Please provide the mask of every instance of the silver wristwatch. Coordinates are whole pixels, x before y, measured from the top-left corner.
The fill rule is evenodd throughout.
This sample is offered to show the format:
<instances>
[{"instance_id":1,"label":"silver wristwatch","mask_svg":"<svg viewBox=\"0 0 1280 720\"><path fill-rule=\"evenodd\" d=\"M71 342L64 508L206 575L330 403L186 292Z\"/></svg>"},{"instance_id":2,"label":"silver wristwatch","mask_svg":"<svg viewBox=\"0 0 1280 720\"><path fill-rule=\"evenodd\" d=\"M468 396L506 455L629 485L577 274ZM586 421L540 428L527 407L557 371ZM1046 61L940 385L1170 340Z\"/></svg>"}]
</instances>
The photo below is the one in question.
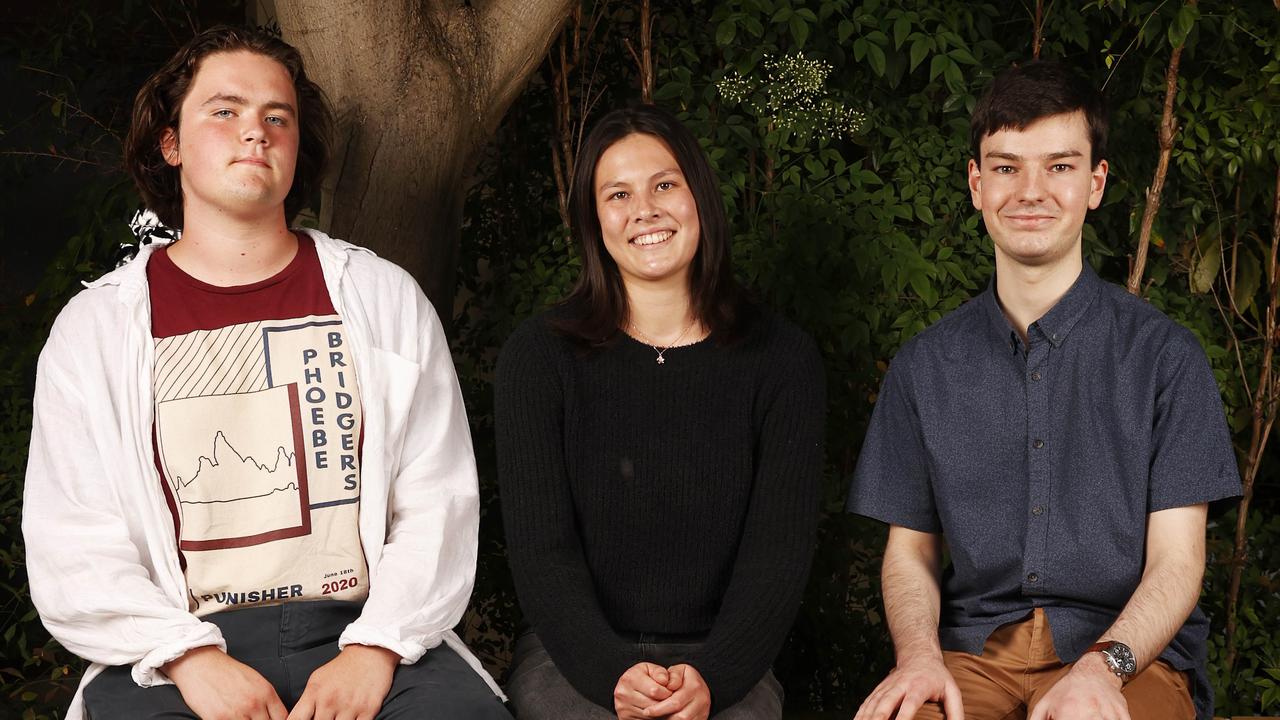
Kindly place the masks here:
<instances>
[{"instance_id":1,"label":"silver wristwatch","mask_svg":"<svg viewBox=\"0 0 1280 720\"><path fill-rule=\"evenodd\" d=\"M1101 652L1110 670L1123 681L1129 681L1137 670L1136 661L1131 649L1122 642L1114 641L1104 641L1093 644L1084 652Z\"/></svg>"}]
</instances>

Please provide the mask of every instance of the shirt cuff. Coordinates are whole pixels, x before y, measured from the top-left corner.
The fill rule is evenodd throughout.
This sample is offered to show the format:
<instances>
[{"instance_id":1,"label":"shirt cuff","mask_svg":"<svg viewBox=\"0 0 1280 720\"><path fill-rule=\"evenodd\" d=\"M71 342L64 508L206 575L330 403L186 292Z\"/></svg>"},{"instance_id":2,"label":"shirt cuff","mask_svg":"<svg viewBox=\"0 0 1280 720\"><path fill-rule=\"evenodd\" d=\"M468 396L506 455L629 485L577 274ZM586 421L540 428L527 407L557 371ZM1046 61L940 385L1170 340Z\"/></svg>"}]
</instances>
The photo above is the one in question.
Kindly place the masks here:
<instances>
[{"instance_id":1,"label":"shirt cuff","mask_svg":"<svg viewBox=\"0 0 1280 720\"><path fill-rule=\"evenodd\" d=\"M160 668L164 665L180 657L192 649L207 646L216 646L225 653L226 644L218 627L212 623L202 622L197 625L182 639L157 647L149 652L133 665L131 675L137 685L144 688L155 686L174 684Z\"/></svg>"},{"instance_id":2,"label":"shirt cuff","mask_svg":"<svg viewBox=\"0 0 1280 720\"><path fill-rule=\"evenodd\" d=\"M397 638L376 628L356 622L348 625L338 640L339 650L351 644L356 644L380 647L396 653L401 656L400 665L413 665L429 650L439 645L443 639L441 635L428 636L422 643Z\"/></svg>"}]
</instances>

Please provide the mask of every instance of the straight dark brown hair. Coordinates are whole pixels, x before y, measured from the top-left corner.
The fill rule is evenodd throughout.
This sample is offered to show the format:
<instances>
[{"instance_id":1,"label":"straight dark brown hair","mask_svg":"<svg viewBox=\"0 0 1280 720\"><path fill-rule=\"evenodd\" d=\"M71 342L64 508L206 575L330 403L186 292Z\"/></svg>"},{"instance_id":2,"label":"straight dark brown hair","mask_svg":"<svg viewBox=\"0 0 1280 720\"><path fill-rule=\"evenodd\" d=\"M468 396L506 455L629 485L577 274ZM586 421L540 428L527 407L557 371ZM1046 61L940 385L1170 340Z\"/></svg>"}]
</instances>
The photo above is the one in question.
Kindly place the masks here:
<instances>
[{"instance_id":1,"label":"straight dark brown hair","mask_svg":"<svg viewBox=\"0 0 1280 720\"><path fill-rule=\"evenodd\" d=\"M610 343L630 321L626 292L619 270L604 245L597 212L595 193L596 169L602 155L615 143L635 133L653 136L670 148L688 184L697 208L701 232L689 275L691 306L697 320L707 327L716 343L729 343L738 339L752 306L734 278L731 263L730 231L717 178L696 138L672 113L653 105L637 105L610 112L598 121L587 136L577 156L577 164L570 188L569 209L572 231L580 247L583 267L572 292L560 303L566 311L555 323L556 330L594 349Z\"/></svg>"},{"instance_id":2,"label":"straight dark brown hair","mask_svg":"<svg viewBox=\"0 0 1280 720\"><path fill-rule=\"evenodd\" d=\"M1021 130L1044 117L1080 111L1084 114L1091 147L1091 161L1094 168L1105 158L1109 127L1107 106L1103 96L1092 83L1075 70L1059 62L1034 60L1007 69L996 75L987 91L976 104L970 122L971 156L981 169L980 144L983 138L1004 129Z\"/></svg>"},{"instance_id":3,"label":"straight dark brown hair","mask_svg":"<svg viewBox=\"0 0 1280 720\"><path fill-rule=\"evenodd\" d=\"M202 61L211 54L240 51L252 52L279 62L289 73L297 95L300 139L296 169L291 188L284 202L286 220L291 220L318 193L330 154L332 114L323 91L306 77L300 52L281 39L263 30L225 26L216 26L200 33L187 43L144 83L135 98L130 129L124 145L124 163L146 206L155 212L162 224L180 230L183 225L183 203L180 168L167 164L161 150L161 139L166 129L178 133L179 111Z\"/></svg>"}]
</instances>

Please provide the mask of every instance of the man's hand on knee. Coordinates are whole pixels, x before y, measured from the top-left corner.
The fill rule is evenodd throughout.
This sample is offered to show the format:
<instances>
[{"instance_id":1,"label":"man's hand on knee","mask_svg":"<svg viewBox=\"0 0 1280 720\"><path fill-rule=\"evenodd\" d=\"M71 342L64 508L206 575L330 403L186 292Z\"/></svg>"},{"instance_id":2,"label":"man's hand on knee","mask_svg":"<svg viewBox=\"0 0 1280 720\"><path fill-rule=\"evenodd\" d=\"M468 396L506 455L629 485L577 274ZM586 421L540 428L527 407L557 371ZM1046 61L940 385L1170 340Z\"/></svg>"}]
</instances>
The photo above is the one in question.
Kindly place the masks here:
<instances>
[{"instance_id":1,"label":"man's hand on knee","mask_svg":"<svg viewBox=\"0 0 1280 720\"><path fill-rule=\"evenodd\" d=\"M940 658L909 661L896 667L863 702L853 720L888 720L895 717L899 720L911 720L924 704L931 701L941 703L947 720L963 720L964 715L960 691L954 679Z\"/></svg>"},{"instance_id":2,"label":"man's hand on knee","mask_svg":"<svg viewBox=\"0 0 1280 720\"><path fill-rule=\"evenodd\" d=\"M380 710L391 686L394 672L401 659L400 655L384 648L353 644L345 647L336 658L317 669L311 674L303 693L293 710L287 720L372 720Z\"/></svg>"},{"instance_id":3,"label":"man's hand on knee","mask_svg":"<svg viewBox=\"0 0 1280 720\"><path fill-rule=\"evenodd\" d=\"M206 646L193 649L162 667L163 672L174 682L190 710L203 720L285 720L287 711L270 683L252 668L232 658L217 647Z\"/></svg>"},{"instance_id":4,"label":"man's hand on knee","mask_svg":"<svg viewBox=\"0 0 1280 720\"><path fill-rule=\"evenodd\" d=\"M1130 720L1127 704L1121 692L1122 682L1107 666L1098 653L1089 653L1080 659L1045 695L1031 710L1028 720Z\"/></svg>"}]
</instances>

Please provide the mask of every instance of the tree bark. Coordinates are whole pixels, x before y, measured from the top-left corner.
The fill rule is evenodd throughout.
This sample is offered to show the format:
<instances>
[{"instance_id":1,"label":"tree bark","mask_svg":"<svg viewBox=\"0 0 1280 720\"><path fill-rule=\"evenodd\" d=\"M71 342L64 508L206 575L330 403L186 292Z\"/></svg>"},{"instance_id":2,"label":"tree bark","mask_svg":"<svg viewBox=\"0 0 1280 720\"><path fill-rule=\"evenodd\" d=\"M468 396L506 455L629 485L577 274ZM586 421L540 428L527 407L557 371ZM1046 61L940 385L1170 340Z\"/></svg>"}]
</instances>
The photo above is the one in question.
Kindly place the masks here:
<instances>
[{"instance_id":1,"label":"tree bark","mask_svg":"<svg viewBox=\"0 0 1280 720\"><path fill-rule=\"evenodd\" d=\"M286 39L302 52L309 76L327 92L336 115L335 152L325 192L322 226L336 236L370 248L409 271L419 281L447 326L452 316L458 249L467 176L505 113L545 55L573 0L415 0L370 4L316 0L275 0L277 17Z\"/></svg>"},{"instance_id":2,"label":"tree bark","mask_svg":"<svg viewBox=\"0 0 1280 720\"><path fill-rule=\"evenodd\" d=\"M1173 48L1166 74L1166 91L1159 133L1160 152L1157 167L1151 184L1146 193L1146 201L1137 248L1127 285L1128 292L1141 297L1141 285L1150 244L1151 235L1169 165L1174 137L1178 129L1173 107L1177 92L1177 81L1181 56L1186 41ZM1195 5L1197 0L1190 0L1190 5Z\"/></svg>"}]
</instances>

